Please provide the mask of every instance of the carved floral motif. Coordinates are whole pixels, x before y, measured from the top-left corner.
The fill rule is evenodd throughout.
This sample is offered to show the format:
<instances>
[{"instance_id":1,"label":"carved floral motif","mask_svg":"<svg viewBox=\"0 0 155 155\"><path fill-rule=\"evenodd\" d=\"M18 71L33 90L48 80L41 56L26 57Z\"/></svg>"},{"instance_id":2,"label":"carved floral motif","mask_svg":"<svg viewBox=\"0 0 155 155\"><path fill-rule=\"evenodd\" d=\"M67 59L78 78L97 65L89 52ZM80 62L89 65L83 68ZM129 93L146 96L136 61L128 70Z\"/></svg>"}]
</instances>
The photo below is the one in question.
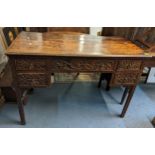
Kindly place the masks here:
<instances>
[{"instance_id":1,"label":"carved floral motif","mask_svg":"<svg viewBox=\"0 0 155 155\"><path fill-rule=\"evenodd\" d=\"M118 69L119 71L122 70L140 70L140 69L142 62L137 60L123 60L119 61L118 65Z\"/></svg>"},{"instance_id":2,"label":"carved floral motif","mask_svg":"<svg viewBox=\"0 0 155 155\"><path fill-rule=\"evenodd\" d=\"M131 84L129 85L133 84L136 84L138 80L140 77L140 76L139 72L134 73L132 72L117 72L114 77L113 82L113 84L117 85L126 84L126 85Z\"/></svg>"},{"instance_id":3,"label":"carved floral motif","mask_svg":"<svg viewBox=\"0 0 155 155\"><path fill-rule=\"evenodd\" d=\"M52 62L51 67L52 70L57 72L62 71L75 71L73 72L82 71L90 71L88 72L98 71L102 72L103 71L113 71L115 67L116 63L115 61L101 60L80 60L80 59L78 60L74 59L76 60L58 59Z\"/></svg>"},{"instance_id":4,"label":"carved floral motif","mask_svg":"<svg viewBox=\"0 0 155 155\"><path fill-rule=\"evenodd\" d=\"M15 64L16 64L16 70L34 70L45 71L46 69L46 61L40 60L35 60L31 59L33 60L29 59L20 59L22 60L17 60Z\"/></svg>"},{"instance_id":5,"label":"carved floral motif","mask_svg":"<svg viewBox=\"0 0 155 155\"><path fill-rule=\"evenodd\" d=\"M48 76L44 74L18 74L18 82L20 86L25 87L37 87L48 86L50 83L50 76Z\"/></svg>"},{"instance_id":6,"label":"carved floral motif","mask_svg":"<svg viewBox=\"0 0 155 155\"><path fill-rule=\"evenodd\" d=\"M50 57L52 58L44 59L26 59L28 58L16 60L16 68L18 75L18 81L21 87L34 87L47 86L49 83L49 78L51 78L46 75L47 72L50 76L50 73L54 73L77 72L110 72L114 74L115 74L111 82L115 85L121 85L121 84L125 85L132 84L132 85L136 84L138 79L140 78L139 73L141 73L141 67L142 61L136 60L114 60L116 59L111 60L99 58L82 58L62 57Z\"/></svg>"}]
</instances>

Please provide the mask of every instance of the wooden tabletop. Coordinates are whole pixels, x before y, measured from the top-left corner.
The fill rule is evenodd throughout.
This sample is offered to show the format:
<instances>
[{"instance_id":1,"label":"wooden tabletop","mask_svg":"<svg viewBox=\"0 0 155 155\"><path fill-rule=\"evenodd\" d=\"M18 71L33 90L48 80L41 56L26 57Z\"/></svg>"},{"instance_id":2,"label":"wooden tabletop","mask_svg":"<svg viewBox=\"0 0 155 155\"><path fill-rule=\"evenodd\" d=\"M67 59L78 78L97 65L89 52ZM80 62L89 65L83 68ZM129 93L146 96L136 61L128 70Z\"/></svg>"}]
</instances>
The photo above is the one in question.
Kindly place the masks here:
<instances>
[{"instance_id":1,"label":"wooden tabletop","mask_svg":"<svg viewBox=\"0 0 155 155\"><path fill-rule=\"evenodd\" d=\"M56 56L67 56L88 57L146 57L146 56L143 50L131 42L123 38L117 37L105 37L89 35L85 34L73 33L65 33L59 32L53 33L55 32L49 33L51 32L45 33L27 32L23 32L21 33L20 33L7 50L6 54L9 55L35 55Z\"/></svg>"}]
</instances>

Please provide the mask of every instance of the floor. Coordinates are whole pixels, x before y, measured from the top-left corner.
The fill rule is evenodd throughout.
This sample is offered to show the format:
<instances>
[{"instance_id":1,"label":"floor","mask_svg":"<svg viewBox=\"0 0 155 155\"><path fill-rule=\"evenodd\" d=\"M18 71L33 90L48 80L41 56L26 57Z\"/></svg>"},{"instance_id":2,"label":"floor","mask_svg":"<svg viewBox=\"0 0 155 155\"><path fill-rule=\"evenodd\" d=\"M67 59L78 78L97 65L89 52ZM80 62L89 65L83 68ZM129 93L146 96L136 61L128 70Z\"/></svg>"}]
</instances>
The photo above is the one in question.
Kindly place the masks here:
<instances>
[{"instance_id":1,"label":"floor","mask_svg":"<svg viewBox=\"0 0 155 155\"><path fill-rule=\"evenodd\" d=\"M7 104L1 109L0 114L0 127L2 128L6 127L15 128L63 128L152 128L151 120L155 115L155 85L148 85L140 84L137 88L128 111L125 118L117 117L121 113L122 107L119 103L123 92L123 88L119 87L113 88L107 93L104 89L104 83L101 89L97 88L97 82L75 82L73 83L57 83L53 84L50 88L35 89L32 95L29 96L28 102L25 108L27 123L25 126L19 125L19 117L16 105L11 104Z\"/></svg>"}]
</instances>

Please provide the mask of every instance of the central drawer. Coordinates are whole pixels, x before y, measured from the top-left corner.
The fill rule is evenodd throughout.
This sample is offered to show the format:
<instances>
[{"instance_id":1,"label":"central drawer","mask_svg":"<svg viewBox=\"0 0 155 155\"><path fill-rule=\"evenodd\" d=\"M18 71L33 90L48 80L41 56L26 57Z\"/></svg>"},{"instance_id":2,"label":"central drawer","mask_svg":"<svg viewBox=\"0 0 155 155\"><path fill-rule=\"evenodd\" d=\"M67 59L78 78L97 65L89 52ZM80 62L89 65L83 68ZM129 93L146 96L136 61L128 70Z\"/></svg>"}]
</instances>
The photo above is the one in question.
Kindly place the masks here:
<instances>
[{"instance_id":1,"label":"central drawer","mask_svg":"<svg viewBox=\"0 0 155 155\"><path fill-rule=\"evenodd\" d=\"M50 63L50 67L53 73L54 72L113 72L115 69L117 65L117 61L111 60L95 59L89 59L83 58L79 59L73 58L74 59L68 58L55 58L57 59L53 59Z\"/></svg>"}]
</instances>

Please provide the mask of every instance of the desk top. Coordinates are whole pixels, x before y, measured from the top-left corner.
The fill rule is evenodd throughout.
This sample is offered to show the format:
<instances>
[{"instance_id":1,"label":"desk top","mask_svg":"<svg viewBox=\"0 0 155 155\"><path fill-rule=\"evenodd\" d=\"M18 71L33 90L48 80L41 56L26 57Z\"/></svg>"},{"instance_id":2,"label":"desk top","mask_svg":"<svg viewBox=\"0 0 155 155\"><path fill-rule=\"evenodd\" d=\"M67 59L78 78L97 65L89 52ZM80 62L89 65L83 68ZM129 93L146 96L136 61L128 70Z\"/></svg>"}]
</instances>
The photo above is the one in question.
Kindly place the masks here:
<instances>
[{"instance_id":1,"label":"desk top","mask_svg":"<svg viewBox=\"0 0 155 155\"><path fill-rule=\"evenodd\" d=\"M50 32L46 33L26 32L21 32L13 42L9 48L7 50L6 54L9 55L25 55L58 56L67 56L88 57L146 57L146 56L143 50L131 42L123 38L117 37L106 37L96 36L84 34L72 33Z\"/></svg>"}]
</instances>

